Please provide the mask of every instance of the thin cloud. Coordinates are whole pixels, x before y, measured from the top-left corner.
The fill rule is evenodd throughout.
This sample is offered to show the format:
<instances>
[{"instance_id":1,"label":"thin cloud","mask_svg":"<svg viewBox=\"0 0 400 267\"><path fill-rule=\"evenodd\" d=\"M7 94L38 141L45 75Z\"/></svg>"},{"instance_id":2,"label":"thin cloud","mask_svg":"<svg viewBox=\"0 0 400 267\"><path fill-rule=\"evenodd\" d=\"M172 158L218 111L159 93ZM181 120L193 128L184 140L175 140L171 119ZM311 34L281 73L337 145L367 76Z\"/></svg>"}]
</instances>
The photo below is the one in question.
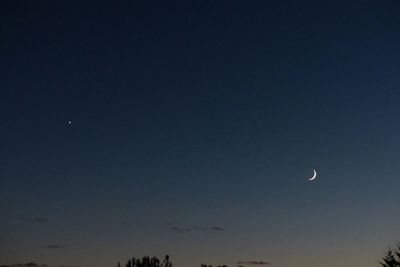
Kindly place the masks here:
<instances>
[{"instance_id":1,"label":"thin cloud","mask_svg":"<svg viewBox=\"0 0 400 267\"><path fill-rule=\"evenodd\" d=\"M244 265L265 265L270 264L269 262L263 261L238 261L237 264Z\"/></svg>"},{"instance_id":2,"label":"thin cloud","mask_svg":"<svg viewBox=\"0 0 400 267\"><path fill-rule=\"evenodd\" d=\"M64 245L47 245L46 248L49 249L61 249L67 247Z\"/></svg>"},{"instance_id":3,"label":"thin cloud","mask_svg":"<svg viewBox=\"0 0 400 267\"><path fill-rule=\"evenodd\" d=\"M183 228L175 226L172 226L170 229L173 231L182 233L185 232L189 232L191 231L190 227L189 229L187 228Z\"/></svg>"},{"instance_id":4,"label":"thin cloud","mask_svg":"<svg viewBox=\"0 0 400 267\"><path fill-rule=\"evenodd\" d=\"M173 231L181 233L192 232L209 231L224 231L224 228L218 226L214 226L210 227L204 226L201 227L197 226L183 227L173 226L169 228Z\"/></svg>"},{"instance_id":5,"label":"thin cloud","mask_svg":"<svg viewBox=\"0 0 400 267\"><path fill-rule=\"evenodd\" d=\"M4 265L0 265L0 267L48 267L48 265L44 264L39 264L31 262L23 264L18 264Z\"/></svg>"},{"instance_id":6,"label":"thin cloud","mask_svg":"<svg viewBox=\"0 0 400 267\"><path fill-rule=\"evenodd\" d=\"M24 222L31 223L43 223L48 222L48 219L47 218L39 217L34 217L30 218L21 218L20 220Z\"/></svg>"}]
</instances>

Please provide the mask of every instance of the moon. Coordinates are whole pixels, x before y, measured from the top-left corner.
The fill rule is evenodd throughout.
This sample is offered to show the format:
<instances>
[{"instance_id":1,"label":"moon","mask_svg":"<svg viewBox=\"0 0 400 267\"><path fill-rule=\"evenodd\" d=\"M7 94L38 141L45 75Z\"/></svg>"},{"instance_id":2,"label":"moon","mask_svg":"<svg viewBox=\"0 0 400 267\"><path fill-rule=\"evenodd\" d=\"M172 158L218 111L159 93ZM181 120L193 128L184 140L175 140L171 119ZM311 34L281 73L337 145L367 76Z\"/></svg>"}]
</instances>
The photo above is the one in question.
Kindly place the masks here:
<instances>
[{"instance_id":1,"label":"moon","mask_svg":"<svg viewBox=\"0 0 400 267\"><path fill-rule=\"evenodd\" d=\"M317 176L317 173L315 169L313 169L313 173L314 173L312 177L309 178L310 181L314 180Z\"/></svg>"}]
</instances>

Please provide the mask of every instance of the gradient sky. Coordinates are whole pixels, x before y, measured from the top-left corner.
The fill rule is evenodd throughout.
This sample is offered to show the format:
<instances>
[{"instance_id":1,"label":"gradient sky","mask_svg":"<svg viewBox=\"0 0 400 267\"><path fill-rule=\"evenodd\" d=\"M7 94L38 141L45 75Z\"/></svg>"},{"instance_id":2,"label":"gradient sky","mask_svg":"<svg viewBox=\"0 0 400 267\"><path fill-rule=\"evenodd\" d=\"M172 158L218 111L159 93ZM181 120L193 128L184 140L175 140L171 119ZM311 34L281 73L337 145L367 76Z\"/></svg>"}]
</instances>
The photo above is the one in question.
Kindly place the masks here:
<instances>
[{"instance_id":1,"label":"gradient sky","mask_svg":"<svg viewBox=\"0 0 400 267\"><path fill-rule=\"evenodd\" d=\"M112 267L132 256L169 254L177 267L198 266L202 263L236 265L236 261L263 260L277 267L374 267L388 247L400 239L399 180L400 130L400 2L392 0L380 1L224 1L123 1L111 3L43 1L2 1L0 8L0 180L0 265L30 261L52 265L69 264L87 267ZM319 172L315 182L308 181L314 168Z\"/></svg>"}]
</instances>

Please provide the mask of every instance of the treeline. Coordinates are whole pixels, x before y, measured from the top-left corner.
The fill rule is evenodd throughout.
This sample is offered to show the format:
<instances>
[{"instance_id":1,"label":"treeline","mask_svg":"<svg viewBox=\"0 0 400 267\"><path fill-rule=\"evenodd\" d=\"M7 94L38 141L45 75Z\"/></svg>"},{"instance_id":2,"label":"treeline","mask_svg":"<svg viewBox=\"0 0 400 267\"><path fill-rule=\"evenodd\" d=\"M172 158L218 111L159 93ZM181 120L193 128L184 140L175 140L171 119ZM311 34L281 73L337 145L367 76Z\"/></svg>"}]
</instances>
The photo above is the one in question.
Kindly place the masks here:
<instances>
[{"instance_id":1,"label":"treeline","mask_svg":"<svg viewBox=\"0 0 400 267\"><path fill-rule=\"evenodd\" d=\"M141 258L142 259L133 257L130 259L128 261L125 265L125 267L172 267L172 263L170 261L169 255L166 255L163 261L161 261L156 257L155 256L151 257L145 256ZM118 263L118 267L121 267L120 263Z\"/></svg>"},{"instance_id":2,"label":"treeline","mask_svg":"<svg viewBox=\"0 0 400 267\"><path fill-rule=\"evenodd\" d=\"M380 262L381 266L384 267L400 267L400 243L397 243L395 248L389 248L385 255L382 259L383 262Z\"/></svg>"},{"instance_id":3,"label":"treeline","mask_svg":"<svg viewBox=\"0 0 400 267\"><path fill-rule=\"evenodd\" d=\"M126 262L125 267L173 267L173 265L168 254L167 254L161 262L156 256L151 257L145 256L141 258L137 258L133 257ZM213 267L213 265L201 264L200 267ZM227 265L218 265L215 267L227 267ZM120 263L118 263L117 267L121 267Z\"/></svg>"}]
</instances>

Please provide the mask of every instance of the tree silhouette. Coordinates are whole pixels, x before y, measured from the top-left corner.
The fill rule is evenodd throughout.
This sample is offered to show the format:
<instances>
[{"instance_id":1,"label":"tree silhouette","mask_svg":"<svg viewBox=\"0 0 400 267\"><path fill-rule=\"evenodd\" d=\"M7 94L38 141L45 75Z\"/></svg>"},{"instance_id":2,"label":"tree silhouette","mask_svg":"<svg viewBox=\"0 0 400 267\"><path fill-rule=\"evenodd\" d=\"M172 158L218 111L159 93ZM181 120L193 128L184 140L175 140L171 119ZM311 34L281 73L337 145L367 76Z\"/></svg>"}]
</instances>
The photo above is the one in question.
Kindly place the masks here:
<instances>
[{"instance_id":1,"label":"tree silhouette","mask_svg":"<svg viewBox=\"0 0 400 267\"><path fill-rule=\"evenodd\" d=\"M163 267L172 267L172 264L169 259L169 255L166 255L162 264L160 265Z\"/></svg>"},{"instance_id":2,"label":"tree silhouette","mask_svg":"<svg viewBox=\"0 0 400 267\"><path fill-rule=\"evenodd\" d=\"M135 266L138 267L142 267L142 264L139 258L137 259L136 260Z\"/></svg>"},{"instance_id":3,"label":"tree silhouette","mask_svg":"<svg viewBox=\"0 0 400 267\"><path fill-rule=\"evenodd\" d=\"M126 262L125 267L172 267L172 263L170 261L169 255L166 255L162 263L160 265L160 261L157 257L153 256L154 257L143 256L140 260L140 258L133 257ZM119 261L117 267L121 267Z\"/></svg>"},{"instance_id":4,"label":"tree silhouette","mask_svg":"<svg viewBox=\"0 0 400 267\"><path fill-rule=\"evenodd\" d=\"M399 242L396 246L396 248L394 249L389 248L386 253L384 257L382 257L383 262L380 262L381 266L384 267L400 267L400 244Z\"/></svg>"},{"instance_id":5,"label":"tree silhouette","mask_svg":"<svg viewBox=\"0 0 400 267\"><path fill-rule=\"evenodd\" d=\"M397 259L397 262L400 267L400 245L399 241L396 245L396 249L392 252L396 255Z\"/></svg>"},{"instance_id":6,"label":"tree silhouette","mask_svg":"<svg viewBox=\"0 0 400 267\"><path fill-rule=\"evenodd\" d=\"M160 262L158 258L154 256L153 256L150 261L150 265L153 267L160 267Z\"/></svg>"},{"instance_id":7,"label":"tree silhouette","mask_svg":"<svg viewBox=\"0 0 400 267\"><path fill-rule=\"evenodd\" d=\"M148 256L144 256L142 259L142 267L150 267L150 258Z\"/></svg>"}]
</instances>

